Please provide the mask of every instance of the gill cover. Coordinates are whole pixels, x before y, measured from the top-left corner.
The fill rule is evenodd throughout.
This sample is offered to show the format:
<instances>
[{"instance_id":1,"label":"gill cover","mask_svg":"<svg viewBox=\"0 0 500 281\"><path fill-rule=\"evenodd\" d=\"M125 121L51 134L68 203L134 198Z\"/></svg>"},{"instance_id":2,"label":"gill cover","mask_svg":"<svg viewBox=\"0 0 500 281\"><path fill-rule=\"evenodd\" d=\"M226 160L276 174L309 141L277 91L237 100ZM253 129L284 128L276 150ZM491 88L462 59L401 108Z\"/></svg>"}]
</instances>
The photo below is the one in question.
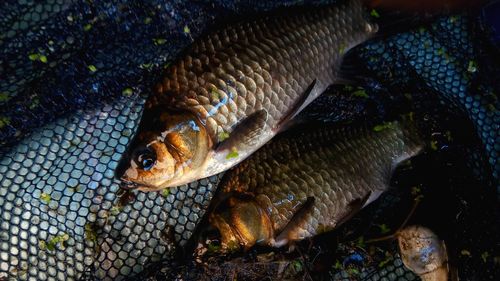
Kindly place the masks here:
<instances>
[{"instance_id":1,"label":"gill cover","mask_svg":"<svg viewBox=\"0 0 500 281\"><path fill-rule=\"evenodd\" d=\"M193 114L185 112L177 113L168 113L164 111L157 114L152 118L144 117L141 129L132 143L126 156L121 161L117 170L117 177L129 184L142 190L151 191L183 184L189 182L192 174L205 162L211 143L204 126Z\"/></svg>"}]
</instances>

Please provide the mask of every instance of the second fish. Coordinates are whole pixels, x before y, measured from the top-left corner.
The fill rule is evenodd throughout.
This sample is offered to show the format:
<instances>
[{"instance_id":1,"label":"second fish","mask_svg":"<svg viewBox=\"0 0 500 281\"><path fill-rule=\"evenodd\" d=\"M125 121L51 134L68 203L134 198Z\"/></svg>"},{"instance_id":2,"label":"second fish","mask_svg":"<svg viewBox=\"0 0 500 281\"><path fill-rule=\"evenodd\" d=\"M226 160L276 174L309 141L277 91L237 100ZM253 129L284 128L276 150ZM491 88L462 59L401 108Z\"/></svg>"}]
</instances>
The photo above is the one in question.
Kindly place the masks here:
<instances>
[{"instance_id":1,"label":"second fish","mask_svg":"<svg viewBox=\"0 0 500 281\"><path fill-rule=\"evenodd\" d=\"M209 215L210 224L217 229L221 235L222 244L229 248L239 245L248 248L257 243L277 247L282 246L291 241L303 239L334 228L349 218L356 212L377 198L380 194L388 189L393 171L403 161L417 154L424 145L411 121L387 123L373 128L365 126L360 127L338 128L323 124L295 128L274 139L243 162L226 173L221 183Z\"/></svg>"}]
</instances>

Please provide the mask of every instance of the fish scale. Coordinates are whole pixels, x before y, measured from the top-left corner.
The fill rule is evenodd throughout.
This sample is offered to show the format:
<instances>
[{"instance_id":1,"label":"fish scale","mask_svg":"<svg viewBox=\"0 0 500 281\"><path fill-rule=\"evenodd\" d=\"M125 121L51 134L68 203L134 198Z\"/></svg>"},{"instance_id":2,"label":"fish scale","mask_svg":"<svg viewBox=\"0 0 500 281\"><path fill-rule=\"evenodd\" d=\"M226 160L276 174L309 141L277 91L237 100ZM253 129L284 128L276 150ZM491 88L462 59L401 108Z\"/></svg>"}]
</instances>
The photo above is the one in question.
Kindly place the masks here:
<instances>
[{"instance_id":1,"label":"fish scale","mask_svg":"<svg viewBox=\"0 0 500 281\"><path fill-rule=\"evenodd\" d=\"M360 1L351 1L339 5L297 13L290 15L275 16L229 26L198 40L182 59L170 67L154 95L148 102L149 107L161 104L167 104L171 107L188 109L197 113L207 123L213 140L222 131L231 132L236 124L257 110L266 109L269 115L270 125L276 125L296 102L310 84L316 79L318 87L317 96L329 85L334 82L337 62L346 50L369 37L372 29L364 17L365 14Z\"/></svg>"},{"instance_id":2,"label":"fish scale","mask_svg":"<svg viewBox=\"0 0 500 281\"><path fill-rule=\"evenodd\" d=\"M105 99L113 99L122 94L122 90L129 87L138 92L149 88L151 80L156 80L158 71L166 63L170 61L206 27L215 19L222 19L232 12L242 16L250 11L262 12L290 5L309 5L326 1L239 1L221 0L203 4L207 1L105 1L49 1L45 3L22 1L3 1L0 11L1 43L8 66L1 70L4 78L0 83L1 95L7 93L8 101L0 99L2 109L0 115L11 120L10 125L0 128L0 141L3 150L5 144L16 144L20 139L27 138L41 150L56 141L51 139L39 144L28 133L49 123L63 114L70 113L68 126L74 123L71 131L86 130L85 118L75 113L76 109L87 105L101 109ZM484 234L482 227L479 235L465 233L466 229L477 229L477 220L493 212L484 212L481 216L472 218L472 224L459 222L459 229L449 229L459 235L459 246L467 247L467 238L472 239L474 247L480 244L477 255L459 260L463 271L461 276L485 280L491 265L481 262L481 249L490 250L491 246L487 242L492 235ZM158 207L158 200L145 199L150 203L143 206L141 213L151 211L151 217L144 216L157 227L161 226L154 214L165 208L171 212L181 207L191 211L187 228L175 234L185 240L189 237L192 230L188 225L198 223L191 215L201 215L200 208L177 203L175 191L171 189L167 206ZM0 213L13 216L11 220L4 218L3 223L9 226L20 243L33 240L33 235L23 236L17 231L26 223L31 227L36 224L34 217L26 219L24 212L20 224L15 219L19 217L8 207L20 198L29 196L32 192L21 193L11 190L3 198L9 197L1 207ZM33 175L48 173L45 157L29 156L34 152L28 151L27 159L12 158L13 163L21 163L21 168L8 173L16 173L16 181L22 180L21 191L25 185L33 185ZM466 50L457 54L462 57L470 52L478 33L465 38L461 28L442 20L440 25L449 27L432 33L442 38L444 46L456 45ZM43 261L33 253L39 262L31 267L29 272L19 278L44 280L39 272L55 271L64 276L58 280L67 280L76 273L76 278L80 279L83 269L78 262L65 268ZM363 268L365 274L357 279L367 280L400 279L414 280L405 274L404 267L399 258L381 268ZM132 272L138 273L151 262L148 258L144 265L128 247L132 243L139 250L139 245L133 241L123 244L117 262L122 264L120 276L126 276ZM119 144L123 145L123 118L129 118L130 113L124 110L106 121L118 120L113 126L108 147L103 151L115 162L122 152L109 153ZM335 91L335 102L313 108L314 112L336 120L340 117L355 118L352 110L348 114L331 109L341 106L340 96ZM407 71L407 59L385 49L375 56L395 56L391 61L376 62L379 67L372 72L383 74L381 67L394 64ZM53 50L48 57L48 63L32 62L27 55L46 46L48 38L54 39ZM57 253L57 262L68 263L68 255L87 256L88 246L70 253L68 249ZM390 79L406 85L408 80L418 80L414 72L399 71ZM106 276L106 264L96 261L95 266L85 267L85 273ZM183 189L187 194L186 200L206 193L197 183ZM383 210L376 211L380 224L391 220L386 217L394 215L387 203ZM13 260L18 259L21 264L28 260L21 251L18 256L9 254L6 259L0 256L1 261L13 266ZM80 170L77 158L80 153L75 151L63 169ZM496 124L488 117L483 119L481 110L477 121L480 126ZM99 22L88 31L84 28L90 18L99 17ZM352 280L353 276L332 274L332 280ZM16 244L6 241L0 252L17 248ZM45 165L35 164L25 168L32 172L25 175L24 165L31 160ZM153 38L166 38L166 44L155 44ZM152 271L160 281L158 265L154 264ZM464 17L469 22L476 22L477 17L473 15ZM189 25L192 34L183 34L184 25ZM98 68L95 73L89 71L88 64L93 64ZM146 227L141 234L157 236ZM170 223L179 224L180 217L169 218ZM116 6L125 7L116 13L108 12ZM486 72L479 76L499 77L491 72ZM50 125L42 128L44 132L51 132L54 128ZM77 172L68 182L80 181ZM481 188L474 188L474 194L485 194ZM32 95L40 98L40 104L33 103ZM130 98L116 103L131 105ZM122 221L136 221L124 210L127 219ZM76 219L87 220L86 215L77 214ZM24 153L22 145L7 150L19 149L19 153ZM34 6L44 5L44 10L40 13ZM366 45L379 49L376 41ZM428 94L429 88L414 90ZM203 207L210 196L202 196ZM109 188L108 176L102 185ZM384 46L391 45L393 41L383 41ZM171 264L165 263L162 269L169 269ZM455 33L457 40L446 36ZM500 151L495 147L489 154ZM386 92L376 98L388 96ZM444 103L449 104L453 100L447 99ZM84 141L80 146L91 145ZM474 164L482 159L474 158ZM59 177L59 172L55 171L54 176ZM157 193L148 193L151 198ZM472 110L467 114L478 114ZM95 193L84 197L95 197ZM373 98L372 91L366 91ZM429 49L439 49L437 45ZM0 276L6 272L1 269ZM100 134L100 139L107 134ZM32 245L37 248L37 241Z\"/></svg>"},{"instance_id":3,"label":"fish scale","mask_svg":"<svg viewBox=\"0 0 500 281\"><path fill-rule=\"evenodd\" d=\"M392 172L400 162L417 154L421 149L423 144L411 125L394 122L380 132L367 127L346 129L340 129L324 124L316 126L308 124L308 128L299 128L276 138L255 153L248 159L225 174L218 199L213 203L215 207L214 212L210 216L213 225L217 227L220 221L217 217L224 217L224 213L229 210L229 225L233 225L237 232L252 232L251 227L259 227L244 220L245 216L252 216L245 213L245 201L238 203L229 203L229 209L224 209L224 200L229 200L226 195L233 194L229 198L238 198L239 194L251 195L257 204L269 218L276 235L290 224L301 224L293 231L297 234L292 240L301 239L315 235L321 227L333 228L361 206L356 207L356 203L364 204L364 200L372 200L388 188ZM312 207L298 223L293 221L298 213L303 211L302 207L311 196L315 199ZM256 237L257 241L269 242L271 237ZM245 225L242 229L239 225ZM228 233L222 233L223 237Z\"/></svg>"},{"instance_id":4,"label":"fish scale","mask_svg":"<svg viewBox=\"0 0 500 281\"><path fill-rule=\"evenodd\" d=\"M367 14L362 1L343 1L326 7L277 12L261 17L231 24L197 39L173 65L168 67L165 74L148 99L135 140L129 146L117 169L116 176L131 188L151 191L177 186L220 173L239 163L271 139L297 114L336 81L341 59L347 50L369 38L378 28L367 21Z\"/></svg>"}]
</instances>

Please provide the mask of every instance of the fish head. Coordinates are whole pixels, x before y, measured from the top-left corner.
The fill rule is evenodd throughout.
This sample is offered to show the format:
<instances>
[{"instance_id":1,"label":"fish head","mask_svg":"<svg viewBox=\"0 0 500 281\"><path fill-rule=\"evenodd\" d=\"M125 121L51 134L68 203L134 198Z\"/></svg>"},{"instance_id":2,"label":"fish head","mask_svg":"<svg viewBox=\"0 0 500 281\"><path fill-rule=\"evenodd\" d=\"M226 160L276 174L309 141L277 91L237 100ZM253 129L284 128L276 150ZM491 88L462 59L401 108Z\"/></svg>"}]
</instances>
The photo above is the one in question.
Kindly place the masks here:
<instances>
[{"instance_id":1,"label":"fish head","mask_svg":"<svg viewBox=\"0 0 500 281\"><path fill-rule=\"evenodd\" d=\"M201 170L211 146L211 142L204 126L195 115L187 112L163 112L156 114L150 114L143 117L136 136L121 160L115 172L116 177L122 180L126 187L147 191L153 191L184 184L194 180L193 176Z\"/></svg>"},{"instance_id":2,"label":"fish head","mask_svg":"<svg viewBox=\"0 0 500 281\"><path fill-rule=\"evenodd\" d=\"M237 249L241 246L247 249L256 244L267 244L273 238L274 233L270 218L264 209L259 205L257 201L252 198L244 198L247 196L231 196L216 207L215 211L209 215L209 222L211 226L217 229L220 234L220 240L223 247L231 251Z\"/></svg>"}]
</instances>

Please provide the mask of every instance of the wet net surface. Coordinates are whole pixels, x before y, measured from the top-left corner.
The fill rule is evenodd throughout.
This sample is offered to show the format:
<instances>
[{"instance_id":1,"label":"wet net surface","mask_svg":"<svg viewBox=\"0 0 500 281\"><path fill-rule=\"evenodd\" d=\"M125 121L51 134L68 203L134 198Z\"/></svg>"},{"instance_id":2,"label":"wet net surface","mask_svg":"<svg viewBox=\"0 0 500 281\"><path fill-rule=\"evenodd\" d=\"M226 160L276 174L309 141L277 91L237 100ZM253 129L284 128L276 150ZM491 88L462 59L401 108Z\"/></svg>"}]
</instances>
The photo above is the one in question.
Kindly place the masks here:
<instances>
[{"instance_id":1,"label":"wet net surface","mask_svg":"<svg viewBox=\"0 0 500 281\"><path fill-rule=\"evenodd\" d=\"M105 277L114 278L140 272L144 264L164 258L176 243L183 244L199 219L217 181L215 177L160 193L131 193L123 192L114 178L113 171L128 142L142 111L143 98L125 98L95 111L82 111L68 119L60 119L53 124L36 131L29 139L20 143L2 157L0 172L1 195L0 204L2 208L0 269L11 276L24 280L61 280L78 279L84 271L92 271L94 276L100 279Z\"/></svg>"},{"instance_id":2,"label":"wet net surface","mask_svg":"<svg viewBox=\"0 0 500 281\"><path fill-rule=\"evenodd\" d=\"M130 278L155 280L190 279L214 279L225 280L234 275L235 266L252 273L261 272L298 279L311 277L324 280L416 280L414 275L402 266L394 243L388 242L371 246L358 240L377 237L397 228L407 212L413 201L412 187L419 186L426 197L412 222L429 225L452 244L452 252L462 278L473 280L498 280L498 238L498 210L492 186L496 186L499 168L498 113L498 65L481 34L475 15L460 15L444 17L431 24L388 38L378 39L360 47L356 53L363 61L370 87L363 91L352 89L347 97L322 100L306 116L338 121L391 115L389 104L399 104L402 93L423 101L431 96L444 105L438 110L442 120L462 117L477 145L466 151L452 151L437 158L424 157L413 173L404 170L394 185L402 190L390 194L333 234L317 238L312 248L306 242L290 255L277 250L272 257L263 257L270 251L262 250L229 259L210 260L203 264L179 259L175 252L187 242L201 218L219 179L215 177L163 192L148 193L122 192L113 176L114 168L134 133L140 118L145 96L164 66L218 18L262 11L292 5L317 3L289 1L266 3L247 1L186 2L182 1L80 1L48 0L44 1L7 1L0 4L0 44L2 51L0 70L0 209L0 276L17 280L105 280ZM248 274L242 277L262 279L261 275ZM469 180L482 177L481 183ZM439 163L427 169L428 163Z\"/></svg>"},{"instance_id":3,"label":"wet net surface","mask_svg":"<svg viewBox=\"0 0 500 281\"><path fill-rule=\"evenodd\" d=\"M419 88L430 93L435 93L441 98L441 103L468 116L475 127L476 134L481 141L484 150L483 155L489 164L479 168L478 161L473 161L480 174L492 174L498 181L498 174L500 170L499 149L500 103L497 92L500 87L499 82L491 77L497 77L499 71L498 50L492 51L493 45L487 39L480 28L477 16L461 14L437 18L433 23L405 32L384 40L370 42L359 53L359 58L367 62L367 75L374 77L378 81L385 81L384 85L391 91L400 91L413 93ZM398 79L387 79L387 77L398 77Z\"/></svg>"}]
</instances>

